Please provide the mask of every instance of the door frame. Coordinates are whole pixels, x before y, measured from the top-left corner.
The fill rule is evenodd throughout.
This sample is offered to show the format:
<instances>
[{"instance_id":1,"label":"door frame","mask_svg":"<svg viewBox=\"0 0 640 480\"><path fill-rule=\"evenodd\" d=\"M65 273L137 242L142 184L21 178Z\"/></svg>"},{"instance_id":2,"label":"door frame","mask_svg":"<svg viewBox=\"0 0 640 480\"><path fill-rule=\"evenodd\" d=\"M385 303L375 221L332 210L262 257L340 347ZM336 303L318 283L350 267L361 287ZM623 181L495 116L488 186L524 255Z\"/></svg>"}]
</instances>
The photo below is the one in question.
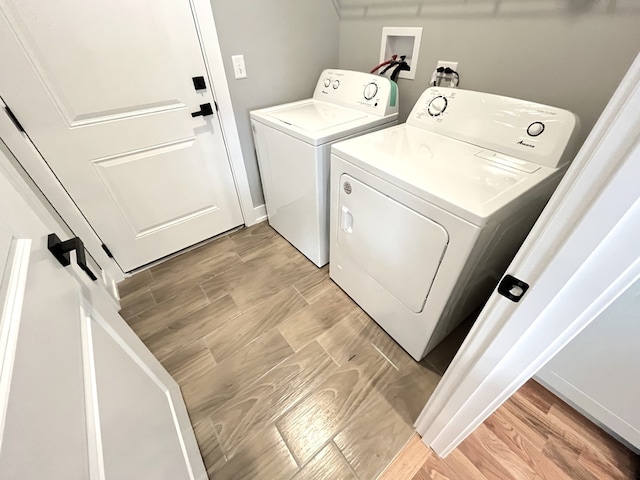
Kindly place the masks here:
<instances>
[{"instance_id":1,"label":"door frame","mask_svg":"<svg viewBox=\"0 0 640 480\"><path fill-rule=\"evenodd\" d=\"M102 248L102 242L48 165L25 133L18 130L5 112L4 108L0 108L0 139L11 153L9 159L15 170L32 181L30 187L36 194L42 194L40 201L47 207L51 207L61 218L68 228L83 239L86 249L102 271L111 290L117 295L115 284L125 278L125 274ZM189 0L196 27L207 73L214 97L219 107L218 115L222 133L245 225L250 226L266 219L266 210L264 205L254 207L252 199L229 89L212 9L209 0ZM5 106L0 100L0 107Z\"/></svg>"},{"instance_id":2,"label":"door frame","mask_svg":"<svg viewBox=\"0 0 640 480\"><path fill-rule=\"evenodd\" d=\"M457 447L465 438L559 351L586 327L625 290L640 277L640 197L637 191L637 180L640 176L640 55L638 55L576 157L572 165L506 272L532 285L520 303L514 303L494 292L438 386L414 425L425 443L443 458Z\"/></svg>"},{"instance_id":3,"label":"door frame","mask_svg":"<svg viewBox=\"0 0 640 480\"><path fill-rule=\"evenodd\" d=\"M222 53L210 0L190 0L197 30L205 60L205 64L215 98L219 107L218 113L222 129L223 136L232 170L243 216L246 226L251 226L266 219L266 208L265 204L254 207L238 131Z\"/></svg>"}]
</instances>

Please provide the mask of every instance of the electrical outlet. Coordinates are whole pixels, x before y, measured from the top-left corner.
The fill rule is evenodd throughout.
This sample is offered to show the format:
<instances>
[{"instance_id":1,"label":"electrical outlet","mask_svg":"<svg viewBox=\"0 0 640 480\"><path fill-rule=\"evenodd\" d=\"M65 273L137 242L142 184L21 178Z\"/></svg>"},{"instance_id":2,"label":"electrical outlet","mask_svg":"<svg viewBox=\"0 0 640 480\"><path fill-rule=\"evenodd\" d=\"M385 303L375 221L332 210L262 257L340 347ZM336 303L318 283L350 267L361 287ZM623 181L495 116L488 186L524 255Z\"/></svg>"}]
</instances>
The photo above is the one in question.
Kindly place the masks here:
<instances>
[{"instance_id":1,"label":"electrical outlet","mask_svg":"<svg viewBox=\"0 0 640 480\"><path fill-rule=\"evenodd\" d=\"M442 67L446 68L448 67L457 72L458 72L458 62L444 61L438 61L436 68L436 69Z\"/></svg>"},{"instance_id":2,"label":"electrical outlet","mask_svg":"<svg viewBox=\"0 0 640 480\"><path fill-rule=\"evenodd\" d=\"M241 79L247 77L245 65L244 60L244 55L234 55L231 57L234 70L235 79Z\"/></svg>"}]
</instances>

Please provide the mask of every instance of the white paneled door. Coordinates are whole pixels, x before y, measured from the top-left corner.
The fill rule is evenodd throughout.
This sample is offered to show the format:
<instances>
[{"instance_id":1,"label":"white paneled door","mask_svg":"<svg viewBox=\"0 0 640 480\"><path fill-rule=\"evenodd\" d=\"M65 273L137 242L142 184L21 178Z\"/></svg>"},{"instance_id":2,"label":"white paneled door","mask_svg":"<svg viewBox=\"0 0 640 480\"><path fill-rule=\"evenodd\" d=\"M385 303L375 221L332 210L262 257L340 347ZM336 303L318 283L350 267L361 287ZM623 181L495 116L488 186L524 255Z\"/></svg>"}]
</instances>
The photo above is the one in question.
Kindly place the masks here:
<instances>
[{"instance_id":1,"label":"white paneled door","mask_svg":"<svg viewBox=\"0 0 640 480\"><path fill-rule=\"evenodd\" d=\"M0 324L0 480L206 480L206 475L178 386L118 315L115 305L102 288L75 265L63 267L47 249L48 229L28 207L4 176L0 165Z\"/></svg>"},{"instance_id":2,"label":"white paneled door","mask_svg":"<svg viewBox=\"0 0 640 480\"><path fill-rule=\"evenodd\" d=\"M124 271L129 271L244 223L240 206L191 7L189 0L112 0L84 1L0 0L0 96L10 108L32 142Z\"/></svg>"}]
</instances>

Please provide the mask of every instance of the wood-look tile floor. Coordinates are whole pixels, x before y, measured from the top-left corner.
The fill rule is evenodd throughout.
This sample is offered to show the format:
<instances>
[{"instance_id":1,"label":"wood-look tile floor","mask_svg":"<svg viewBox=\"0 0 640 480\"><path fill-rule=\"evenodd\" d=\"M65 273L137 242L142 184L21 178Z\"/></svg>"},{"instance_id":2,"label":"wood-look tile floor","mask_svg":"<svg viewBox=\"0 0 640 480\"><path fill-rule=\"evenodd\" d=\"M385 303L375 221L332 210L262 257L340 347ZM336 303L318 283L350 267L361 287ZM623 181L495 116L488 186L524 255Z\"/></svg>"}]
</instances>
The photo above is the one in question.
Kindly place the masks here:
<instances>
[{"instance_id":1,"label":"wood-look tile floor","mask_svg":"<svg viewBox=\"0 0 640 480\"><path fill-rule=\"evenodd\" d=\"M208 472L214 479L355 479L374 480L413 434L413 423L446 368L470 325L462 325L421 363L416 363L371 320L357 305L328 278L328 268L318 269L265 223L232 233L132 276L120 284L123 317L179 383Z\"/></svg>"},{"instance_id":2,"label":"wood-look tile floor","mask_svg":"<svg viewBox=\"0 0 640 480\"><path fill-rule=\"evenodd\" d=\"M383 474L379 480L521 480L634 480L639 478L638 457L603 431L534 381L530 380L464 441L460 446L444 459L440 459L415 435Z\"/></svg>"}]
</instances>

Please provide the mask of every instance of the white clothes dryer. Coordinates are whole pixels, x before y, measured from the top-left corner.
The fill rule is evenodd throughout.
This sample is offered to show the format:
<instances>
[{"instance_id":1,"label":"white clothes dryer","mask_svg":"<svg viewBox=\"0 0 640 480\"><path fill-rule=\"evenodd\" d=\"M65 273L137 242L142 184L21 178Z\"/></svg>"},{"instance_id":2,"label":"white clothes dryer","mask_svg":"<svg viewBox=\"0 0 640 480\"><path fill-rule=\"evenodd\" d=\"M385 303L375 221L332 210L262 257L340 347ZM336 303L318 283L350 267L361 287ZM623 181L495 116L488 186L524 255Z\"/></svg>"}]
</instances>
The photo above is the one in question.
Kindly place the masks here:
<instances>
[{"instance_id":1,"label":"white clothes dryer","mask_svg":"<svg viewBox=\"0 0 640 480\"><path fill-rule=\"evenodd\" d=\"M321 268L329 260L329 172L331 143L397 124L398 98L397 85L384 77L358 72L339 70L325 70L320 76L314 92L313 98L283 105L252 111L250 115L266 206L269 224L303 254Z\"/></svg>"},{"instance_id":2,"label":"white clothes dryer","mask_svg":"<svg viewBox=\"0 0 640 480\"><path fill-rule=\"evenodd\" d=\"M556 187L573 156L577 117L568 111L521 100L469 91L433 87L424 92L410 114L407 123L336 144L332 147L331 174L330 277L349 295L416 360L420 360L463 320L486 301Z\"/></svg>"}]
</instances>

